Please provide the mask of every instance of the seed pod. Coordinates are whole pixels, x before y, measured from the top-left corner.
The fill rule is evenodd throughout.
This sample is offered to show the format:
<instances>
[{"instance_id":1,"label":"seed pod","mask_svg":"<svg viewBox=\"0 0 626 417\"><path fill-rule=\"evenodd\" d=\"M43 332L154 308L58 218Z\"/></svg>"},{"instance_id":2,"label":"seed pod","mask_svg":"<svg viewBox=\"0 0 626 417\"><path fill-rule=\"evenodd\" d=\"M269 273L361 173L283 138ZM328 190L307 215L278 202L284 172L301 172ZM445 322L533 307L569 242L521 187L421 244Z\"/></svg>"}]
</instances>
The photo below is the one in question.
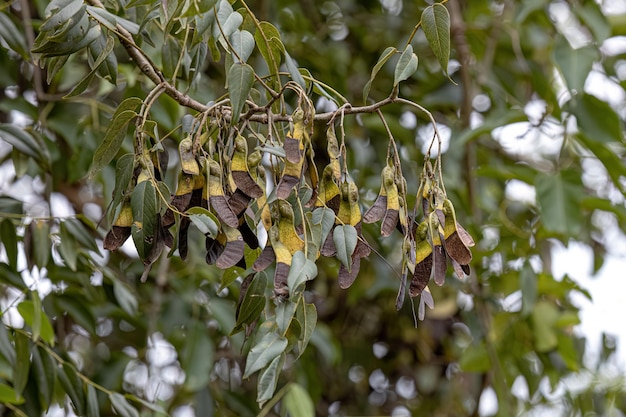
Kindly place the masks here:
<instances>
[{"instance_id":1,"label":"seed pod","mask_svg":"<svg viewBox=\"0 0 626 417\"><path fill-rule=\"evenodd\" d=\"M235 139L235 147L231 163L231 175L238 190L239 189L248 196L252 198L257 198L263 195L263 190L256 182L250 173L248 165L248 147L246 139L242 135L238 134Z\"/></svg>"},{"instance_id":2,"label":"seed pod","mask_svg":"<svg viewBox=\"0 0 626 417\"><path fill-rule=\"evenodd\" d=\"M224 191L222 184L222 170L219 164L215 161L210 159L208 162L208 179L205 187L204 198L208 200L209 204L221 222L231 227L238 227L238 220L236 215L228 203Z\"/></svg>"},{"instance_id":3,"label":"seed pod","mask_svg":"<svg viewBox=\"0 0 626 417\"><path fill-rule=\"evenodd\" d=\"M423 221L417 228L415 235L415 264L413 276L411 281L409 293L411 297L415 297L421 294L424 289L428 284L432 273L433 260L432 255L432 247L428 241L428 221Z\"/></svg>"},{"instance_id":4,"label":"seed pod","mask_svg":"<svg viewBox=\"0 0 626 417\"><path fill-rule=\"evenodd\" d=\"M199 165L194 156L193 151L193 143L190 136L188 136L180 142L179 147L179 156L180 156L182 172L186 174L193 175L200 175L200 170Z\"/></svg>"},{"instance_id":5,"label":"seed pod","mask_svg":"<svg viewBox=\"0 0 626 417\"><path fill-rule=\"evenodd\" d=\"M331 209L337 214L341 198L339 188L336 183L333 174L333 168L331 165L327 165L324 170L322 176L322 180L319 185L317 199L315 205L317 207L323 207L325 206Z\"/></svg>"},{"instance_id":6,"label":"seed pod","mask_svg":"<svg viewBox=\"0 0 626 417\"><path fill-rule=\"evenodd\" d=\"M300 183L304 162L304 156L305 152L304 141L305 130L304 121L304 112L299 108L293 113L294 127L292 134L286 137L283 146L286 154L284 167L281 178L277 186L276 193L277 197L282 200L286 199L290 194L292 189Z\"/></svg>"}]
</instances>

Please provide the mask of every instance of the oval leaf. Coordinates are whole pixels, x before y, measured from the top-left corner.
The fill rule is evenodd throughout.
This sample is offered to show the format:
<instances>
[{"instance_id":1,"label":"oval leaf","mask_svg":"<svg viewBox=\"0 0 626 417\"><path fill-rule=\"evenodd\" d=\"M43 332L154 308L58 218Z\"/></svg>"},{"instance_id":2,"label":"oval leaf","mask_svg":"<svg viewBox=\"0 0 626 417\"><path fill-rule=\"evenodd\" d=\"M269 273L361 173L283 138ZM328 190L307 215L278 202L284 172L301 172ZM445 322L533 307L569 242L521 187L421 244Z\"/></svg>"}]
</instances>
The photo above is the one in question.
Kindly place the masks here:
<instances>
[{"instance_id":1,"label":"oval leaf","mask_svg":"<svg viewBox=\"0 0 626 417\"><path fill-rule=\"evenodd\" d=\"M230 97L232 108L232 114L231 123L236 124L239 120L241 112L254 82L254 70L248 64L236 63L231 66L228 75L228 81Z\"/></svg>"},{"instance_id":2,"label":"oval leaf","mask_svg":"<svg viewBox=\"0 0 626 417\"><path fill-rule=\"evenodd\" d=\"M404 52L402 54L396 66L394 76L394 86L396 86L401 82L409 78L417 69L418 63L418 59L413 50L412 46L408 45Z\"/></svg>"},{"instance_id":3,"label":"oval leaf","mask_svg":"<svg viewBox=\"0 0 626 417\"><path fill-rule=\"evenodd\" d=\"M356 247L358 238L356 229L350 225L337 225L333 233L333 239L337 253L337 259L350 271L352 263L352 255Z\"/></svg>"},{"instance_id":4,"label":"oval leaf","mask_svg":"<svg viewBox=\"0 0 626 417\"><path fill-rule=\"evenodd\" d=\"M426 8L423 12L421 20L424 33L431 48L438 60L445 74L449 74L447 70L450 52L450 18L449 13L446 7L439 3L436 3Z\"/></svg>"},{"instance_id":5,"label":"oval leaf","mask_svg":"<svg viewBox=\"0 0 626 417\"><path fill-rule=\"evenodd\" d=\"M251 349L247 357L245 371L243 377L247 378L255 372L260 370L267 366L272 361L283 353L289 341L284 337L274 332L266 333Z\"/></svg>"}]
</instances>

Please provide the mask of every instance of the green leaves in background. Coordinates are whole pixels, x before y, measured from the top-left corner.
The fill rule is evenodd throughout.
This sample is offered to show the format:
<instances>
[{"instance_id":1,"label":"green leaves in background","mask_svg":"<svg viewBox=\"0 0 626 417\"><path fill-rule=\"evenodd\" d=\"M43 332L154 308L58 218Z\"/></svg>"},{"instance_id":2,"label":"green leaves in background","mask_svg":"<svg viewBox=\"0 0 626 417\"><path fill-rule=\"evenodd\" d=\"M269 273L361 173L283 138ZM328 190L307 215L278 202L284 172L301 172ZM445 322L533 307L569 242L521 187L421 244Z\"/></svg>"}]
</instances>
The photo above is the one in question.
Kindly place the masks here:
<instances>
[{"instance_id":1,"label":"green leaves in background","mask_svg":"<svg viewBox=\"0 0 626 417\"><path fill-rule=\"evenodd\" d=\"M32 332L32 338L36 341L40 337L47 343L54 346L55 335L49 319L41 307L41 301L23 300L17 307L18 311L26 323L30 328ZM33 300L40 300L36 292L32 292L33 296Z\"/></svg>"},{"instance_id":2,"label":"green leaves in background","mask_svg":"<svg viewBox=\"0 0 626 417\"><path fill-rule=\"evenodd\" d=\"M10 144L18 151L32 158L45 170L49 169L50 161L50 156L47 148L37 135L26 130L10 124L0 124L0 138Z\"/></svg>"},{"instance_id":3,"label":"green leaves in background","mask_svg":"<svg viewBox=\"0 0 626 417\"><path fill-rule=\"evenodd\" d=\"M569 89L579 93L583 93L585 82L592 68L593 63L599 58L599 54L596 48L589 46L582 47L574 50L564 36L558 36L555 45L553 56L558 68L563 76Z\"/></svg>"},{"instance_id":4,"label":"green leaves in background","mask_svg":"<svg viewBox=\"0 0 626 417\"><path fill-rule=\"evenodd\" d=\"M437 58L445 74L448 75L448 64L450 52L450 16L448 11L444 4L436 3L424 9L421 18L422 28L429 44L433 52Z\"/></svg>"},{"instance_id":5,"label":"green leaves in background","mask_svg":"<svg viewBox=\"0 0 626 417\"><path fill-rule=\"evenodd\" d=\"M552 174L538 174L535 180L535 184L537 195L537 199L541 212L543 225L546 230L566 236L577 237L582 227L583 214L580 209L581 193L582 181L578 172L571 170L565 170Z\"/></svg>"},{"instance_id":6,"label":"green leaves in background","mask_svg":"<svg viewBox=\"0 0 626 417\"><path fill-rule=\"evenodd\" d=\"M93 161L88 174L89 178L93 178L102 168L110 163L119 151L126 136L126 131L129 124L137 115L136 111L143 101L136 97L130 97L121 102L117 108L113 116L102 143L99 145L94 154Z\"/></svg>"}]
</instances>

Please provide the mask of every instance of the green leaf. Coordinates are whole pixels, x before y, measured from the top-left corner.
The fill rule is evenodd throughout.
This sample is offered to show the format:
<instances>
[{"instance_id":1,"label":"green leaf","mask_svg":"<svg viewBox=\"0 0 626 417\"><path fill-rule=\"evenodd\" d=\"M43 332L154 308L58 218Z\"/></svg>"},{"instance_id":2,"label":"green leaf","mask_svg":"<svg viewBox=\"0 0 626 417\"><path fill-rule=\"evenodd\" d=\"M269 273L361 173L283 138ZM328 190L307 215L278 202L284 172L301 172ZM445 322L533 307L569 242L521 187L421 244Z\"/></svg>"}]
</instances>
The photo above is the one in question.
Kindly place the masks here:
<instances>
[{"instance_id":1,"label":"green leaf","mask_svg":"<svg viewBox=\"0 0 626 417\"><path fill-rule=\"evenodd\" d=\"M417 56L413 51L412 47L409 43L397 62L394 74L394 87L398 85L401 82L407 79L417 70L418 64L418 60Z\"/></svg>"},{"instance_id":2,"label":"green leaf","mask_svg":"<svg viewBox=\"0 0 626 417\"><path fill-rule=\"evenodd\" d=\"M255 44L254 36L249 32L245 30L237 30L231 35L229 40L233 50L241 61L243 63L247 62L248 59L254 50Z\"/></svg>"},{"instance_id":3,"label":"green leaf","mask_svg":"<svg viewBox=\"0 0 626 417\"><path fill-rule=\"evenodd\" d=\"M575 344L575 339L569 335L563 334L562 333L557 335L558 342L557 349L566 366L572 371L577 372L580 368L580 364L582 363L582 359L577 350Z\"/></svg>"},{"instance_id":4,"label":"green leaf","mask_svg":"<svg viewBox=\"0 0 626 417\"><path fill-rule=\"evenodd\" d=\"M206 325L194 320L188 327L185 339L185 343L181 353L181 365L186 377L185 382L185 388L191 392L198 391L204 387L209 383L214 362L213 358L214 348L212 343L208 335L208 330Z\"/></svg>"},{"instance_id":5,"label":"green leaf","mask_svg":"<svg viewBox=\"0 0 626 417\"><path fill-rule=\"evenodd\" d=\"M29 61L30 59L26 40L22 30L18 30L16 26L8 15L0 12L0 38L5 41L9 48L18 53L25 61Z\"/></svg>"},{"instance_id":6,"label":"green leaf","mask_svg":"<svg viewBox=\"0 0 626 417\"><path fill-rule=\"evenodd\" d=\"M373 68L371 72L370 79L366 84L363 90L363 100L366 104L373 81L380 70L384 65L398 50L394 47L387 47L380 56L377 62Z\"/></svg>"},{"instance_id":7,"label":"green leaf","mask_svg":"<svg viewBox=\"0 0 626 417\"><path fill-rule=\"evenodd\" d=\"M65 222L61 222L59 230L59 238L60 242L57 248L67 267L71 270L75 272L77 267L78 252L78 248L75 241L69 233L65 224Z\"/></svg>"},{"instance_id":8,"label":"green leaf","mask_svg":"<svg viewBox=\"0 0 626 417\"><path fill-rule=\"evenodd\" d=\"M605 167L608 174L617 188L624 191L624 186L622 182L622 177L626 176L626 165L623 163L621 158L607 144L594 140L583 134L579 134L575 137L580 143L592 152Z\"/></svg>"},{"instance_id":9,"label":"green leaf","mask_svg":"<svg viewBox=\"0 0 626 417\"><path fill-rule=\"evenodd\" d=\"M595 38L596 42L600 43L610 37L612 30L611 25L604 14L599 4L593 1L588 1L571 9L591 31Z\"/></svg>"},{"instance_id":10,"label":"green leaf","mask_svg":"<svg viewBox=\"0 0 626 417\"><path fill-rule=\"evenodd\" d=\"M9 333L6 325L2 322L0 322L0 353L6 360L11 366L15 366L16 360L16 354L15 349L12 344L9 337Z\"/></svg>"},{"instance_id":11,"label":"green leaf","mask_svg":"<svg viewBox=\"0 0 626 417\"><path fill-rule=\"evenodd\" d=\"M248 378L254 373L264 368L282 354L286 349L288 342L286 338L277 333L272 331L262 336L260 340L256 341L250 350L246 359L246 365L243 377Z\"/></svg>"},{"instance_id":12,"label":"green leaf","mask_svg":"<svg viewBox=\"0 0 626 417\"><path fill-rule=\"evenodd\" d=\"M464 372L487 372L491 367L491 365L486 347L483 342L479 344L472 344L467 347L461 356L459 364Z\"/></svg>"},{"instance_id":13,"label":"green leaf","mask_svg":"<svg viewBox=\"0 0 626 417\"><path fill-rule=\"evenodd\" d=\"M267 277L264 272L259 272L254 278L247 289L238 311L235 326L231 332L232 335L242 330L245 324L249 324L256 320L265 307L266 300L265 296L265 292L267 285Z\"/></svg>"},{"instance_id":14,"label":"green leaf","mask_svg":"<svg viewBox=\"0 0 626 417\"><path fill-rule=\"evenodd\" d=\"M137 115L136 110L141 104L142 100L136 97L130 97L123 101L118 107L105 134L103 142L99 145L94 154L92 165L89 172L89 178L92 179L104 166L108 165L118 152L121 147L126 136L126 132L128 125Z\"/></svg>"},{"instance_id":15,"label":"green leaf","mask_svg":"<svg viewBox=\"0 0 626 417\"><path fill-rule=\"evenodd\" d=\"M292 416L305 417L315 417L315 408L312 399L306 390L300 385L296 383L291 383L287 392L283 400L283 404L287 413Z\"/></svg>"},{"instance_id":16,"label":"green leaf","mask_svg":"<svg viewBox=\"0 0 626 417\"><path fill-rule=\"evenodd\" d=\"M155 187L151 180L140 182L135 188L131 196L131 206L134 220L132 233L134 242L140 258L145 262L151 260L152 251L157 239L157 218L159 202Z\"/></svg>"},{"instance_id":17,"label":"green leaf","mask_svg":"<svg viewBox=\"0 0 626 417\"><path fill-rule=\"evenodd\" d=\"M297 344L298 356L301 356L304 352L315 330L317 322L317 312L315 304L302 302L298 303L298 308L296 314L297 319L301 326L302 330L300 339Z\"/></svg>"},{"instance_id":18,"label":"green leaf","mask_svg":"<svg viewBox=\"0 0 626 417\"><path fill-rule=\"evenodd\" d=\"M50 223L46 220L35 220L30 226L32 234L32 254L35 264L39 267L45 267L48 263L51 248L50 233Z\"/></svg>"},{"instance_id":19,"label":"green leaf","mask_svg":"<svg viewBox=\"0 0 626 417\"><path fill-rule=\"evenodd\" d=\"M68 233L85 249L93 251L99 254L100 252L98 247L93 236L86 230L86 224L76 218L67 218L62 223L65 227Z\"/></svg>"},{"instance_id":20,"label":"green leaf","mask_svg":"<svg viewBox=\"0 0 626 417\"><path fill-rule=\"evenodd\" d=\"M229 92L232 108L231 124L233 125L238 123L242 109L254 83L254 71L252 67L247 64L238 63L234 63L231 67L228 74L228 80Z\"/></svg>"},{"instance_id":21,"label":"green leaf","mask_svg":"<svg viewBox=\"0 0 626 417\"><path fill-rule=\"evenodd\" d=\"M534 343L535 347L538 352L547 352L557 347L558 343L558 339L555 327L554 325L558 319L559 313L557 307L552 303L545 301L541 301L536 304L531 316L533 327Z\"/></svg>"},{"instance_id":22,"label":"green leaf","mask_svg":"<svg viewBox=\"0 0 626 417\"><path fill-rule=\"evenodd\" d=\"M22 129L10 124L0 124L0 138L2 139L14 147L17 151L22 153L35 159L44 169L48 167L50 163L50 157L44 144L39 142L34 136Z\"/></svg>"},{"instance_id":23,"label":"green leaf","mask_svg":"<svg viewBox=\"0 0 626 417\"><path fill-rule=\"evenodd\" d=\"M139 34L140 26L136 23L116 15L101 7L89 6L86 7L88 13L101 24L113 32L117 31L116 25L120 25L129 32L134 35Z\"/></svg>"},{"instance_id":24,"label":"green leaf","mask_svg":"<svg viewBox=\"0 0 626 417\"><path fill-rule=\"evenodd\" d=\"M17 271L14 266L12 267L5 263L0 263L0 282L2 282L25 292L29 289L24 282L22 277Z\"/></svg>"},{"instance_id":25,"label":"green leaf","mask_svg":"<svg viewBox=\"0 0 626 417\"><path fill-rule=\"evenodd\" d=\"M82 297L78 296L78 293L69 293L67 292L54 298L54 302L59 310L70 315L75 322L92 335L96 335L96 320L92 311L85 302L80 300Z\"/></svg>"},{"instance_id":26,"label":"green leaf","mask_svg":"<svg viewBox=\"0 0 626 417\"><path fill-rule=\"evenodd\" d=\"M44 408L47 408L50 404L54 390L55 383L57 376L57 371L58 367L56 363L43 346L37 346L37 348L32 350L32 365L36 382L37 382L37 388Z\"/></svg>"},{"instance_id":27,"label":"green leaf","mask_svg":"<svg viewBox=\"0 0 626 417\"><path fill-rule=\"evenodd\" d=\"M297 308L299 304L296 299L295 303L291 297L283 302L279 303L276 309L276 322L280 331L285 334L288 330Z\"/></svg>"},{"instance_id":28,"label":"green leaf","mask_svg":"<svg viewBox=\"0 0 626 417\"><path fill-rule=\"evenodd\" d=\"M599 56L597 49L591 46L587 46L576 49L572 48L566 38L562 36L558 36L555 43L555 47L553 57L556 64L564 78L569 89L583 94L585 82L592 68L593 63L598 60Z\"/></svg>"},{"instance_id":29,"label":"green leaf","mask_svg":"<svg viewBox=\"0 0 626 417\"><path fill-rule=\"evenodd\" d=\"M304 89L306 89L306 84L295 62L287 52L284 52L285 58L285 63L288 71L293 81L297 83Z\"/></svg>"},{"instance_id":30,"label":"green leaf","mask_svg":"<svg viewBox=\"0 0 626 417\"><path fill-rule=\"evenodd\" d=\"M535 180L535 185L537 194L537 198L541 211L543 227L549 232L553 232L567 236L578 236L581 229L582 219L582 215L579 205L583 189L580 174L572 170L564 170L554 174L547 174L539 173Z\"/></svg>"},{"instance_id":31,"label":"green leaf","mask_svg":"<svg viewBox=\"0 0 626 417\"><path fill-rule=\"evenodd\" d=\"M312 222L314 225L319 224L322 226L321 238L320 242L316 242L320 247L325 241L333 227L335 219L335 214L332 209L325 207L320 207L322 208L315 209L312 214Z\"/></svg>"},{"instance_id":32,"label":"green leaf","mask_svg":"<svg viewBox=\"0 0 626 417\"><path fill-rule=\"evenodd\" d=\"M162 61L162 67L163 73L165 77L170 78L174 77L174 72L176 71L177 67L181 54L181 47L177 39L168 36L161 49ZM175 75L180 76L180 72Z\"/></svg>"},{"instance_id":33,"label":"green leaf","mask_svg":"<svg viewBox=\"0 0 626 417\"><path fill-rule=\"evenodd\" d=\"M71 92L67 94L64 98L69 98L80 94L87 89L98 69L112 54L113 49L115 45L114 37L108 36L105 46L100 52L100 53L92 66L92 70L73 88ZM97 42L93 42L91 45L97 44Z\"/></svg>"},{"instance_id":34,"label":"green leaf","mask_svg":"<svg viewBox=\"0 0 626 417\"><path fill-rule=\"evenodd\" d=\"M566 109L576 116L577 124L580 131L592 140L605 143L609 143L614 142L623 143L622 123L619 117L609 104L592 95L586 93L572 99L571 101L567 103Z\"/></svg>"},{"instance_id":35,"label":"green leaf","mask_svg":"<svg viewBox=\"0 0 626 417\"><path fill-rule=\"evenodd\" d=\"M280 33L276 27L269 22L261 21L254 35L257 47L268 66L270 75L278 74L281 61L281 53L285 52L284 46L282 43Z\"/></svg>"},{"instance_id":36,"label":"green leaf","mask_svg":"<svg viewBox=\"0 0 626 417\"><path fill-rule=\"evenodd\" d=\"M303 291L305 282L311 280L317 276L318 272L316 264L309 259L307 259L302 251L297 251L293 256L287 279L290 295L292 298Z\"/></svg>"},{"instance_id":37,"label":"green leaf","mask_svg":"<svg viewBox=\"0 0 626 417\"><path fill-rule=\"evenodd\" d=\"M527 262L519 273L520 285L522 296L522 314L526 316L532 312L537 299L537 277L532 268Z\"/></svg>"},{"instance_id":38,"label":"green leaf","mask_svg":"<svg viewBox=\"0 0 626 417\"><path fill-rule=\"evenodd\" d=\"M113 279L113 288L115 297L119 305L122 309L126 313L131 316L136 316L138 309L138 302L135 296L127 284L124 283L117 279Z\"/></svg>"},{"instance_id":39,"label":"green leaf","mask_svg":"<svg viewBox=\"0 0 626 417\"><path fill-rule=\"evenodd\" d=\"M29 371L30 367L31 345L27 336L20 332L15 333L15 350L17 355L13 375L13 387L17 396L21 396L28 380Z\"/></svg>"},{"instance_id":40,"label":"green leaf","mask_svg":"<svg viewBox=\"0 0 626 417\"><path fill-rule=\"evenodd\" d=\"M42 32L57 30L58 27L72 19L77 19L85 13L85 7L82 1L78 0L72 0L68 1L52 1L46 8L46 21L41 25L39 30Z\"/></svg>"},{"instance_id":41,"label":"green leaf","mask_svg":"<svg viewBox=\"0 0 626 417\"><path fill-rule=\"evenodd\" d=\"M13 223L10 219L5 219L0 222L0 241L5 250L5 252L9 265L16 269L17 266L18 244L18 239L15 227Z\"/></svg>"},{"instance_id":42,"label":"green leaf","mask_svg":"<svg viewBox=\"0 0 626 417\"><path fill-rule=\"evenodd\" d=\"M284 353L273 359L267 368L260 373L257 385L257 401L261 407L266 401L272 398L276 388L284 360L285 356Z\"/></svg>"},{"instance_id":43,"label":"green leaf","mask_svg":"<svg viewBox=\"0 0 626 417\"><path fill-rule=\"evenodd\" d=\"M59 381L63 389L70 399L77 415L83 415L85 410L85 398L81 379L77 376L75 368L67 363L58 369L58 373Z\"/></svg>"},{"instance_id":44,"label":"green leaf","mask_svg":"<svg viewBox=\"0 0 626 417\"><path fill-rule=\"evenodd\" d=\"M356 247L358 238L356 229L350 225L337 225L334 230L333 235L333 239L337 253L336 258L350 271L352 263L352 255Z\"/></svg>"},{"instance_id":45,"label":"green leaf","mask_svg":"<svg viewBox=\"0 0 626 417\"><path fill-rule=\"evenodd\" d=\"M24 403L24 398L16 393L14 389L7 385L0 382L0 404L13 404L18 405Z\"/></svg>"},{"instance_id":46,"label":"green leaf","mask_svg":"<svg viewBox=\"0 0 626 417\"><path fill-rule=\"evenodd\" d=\"M445 74L448 75L448 64L450 52L450 17L447 9L443 4L435 3L424 10L421 18L422 28L429 44L433 52L437 58Z\"/></svg>"},{"instance_id":47,"label":"green leaf","mask_svg":"<svg viewBox=\"0 0 626 417\"><path fill-rule=\"evenodd\" d=\"M119 417L139 417L139 413L127 400L124 396L116 392L109 395L109 399L115 412L121 416Z\"/></svg>"},{"instance_id":48,"label":"green leaf","mask_svg":"<svg viewBox=\"0 0 626 417\"><path fill-rule=\"evenodd\" d=\"M23 300L17 307L18 311L26 323L33 331L33 338L35 341L35 332L33 329L34 325L40 327L40 337L46 342L51 345L53 345L55 336L50 321L41 308L41 303L38 304L37 313L38 318L35 319L36 314L35 313L36 309L34 301L28 300Z\"/></svg>"},{"instance_id":49,"label":"green leaf","mask_svg":"<svg viewBox=\"0 0 626 417\"><path fill-rule=\"evenodd\" d=\"M215 238L219 231L219 221L213 213L202 207L192 207L186 212L189 216L190 221L195 225L202 234Z\"/></svg>"},{"instance_id":50,"label":"green leaf","mask_svg":"<svg viewBox=\"0 0 626 417\"><path fill-rule=\"evenodd\" d=\"M100 409L98 401L97 394L96 390L93 385L87 385L86 390L87 390L86 405L86 417L100 417Z\"/></svg>"},{"instance_id":51,"label":"green leaf","mask_svg":"<svg viewBox=\"0 0 626 417\"><path fill-rule=\"evenodd\" d=\"M112 208L112 212L114 212L116 207L121 203L124 196L132 179L134 168L135 155L131 153L128 153L123 155L117 160L115 178L115 187L113 193L113 198L111 206Z\"/></svg>"}]
</instances>

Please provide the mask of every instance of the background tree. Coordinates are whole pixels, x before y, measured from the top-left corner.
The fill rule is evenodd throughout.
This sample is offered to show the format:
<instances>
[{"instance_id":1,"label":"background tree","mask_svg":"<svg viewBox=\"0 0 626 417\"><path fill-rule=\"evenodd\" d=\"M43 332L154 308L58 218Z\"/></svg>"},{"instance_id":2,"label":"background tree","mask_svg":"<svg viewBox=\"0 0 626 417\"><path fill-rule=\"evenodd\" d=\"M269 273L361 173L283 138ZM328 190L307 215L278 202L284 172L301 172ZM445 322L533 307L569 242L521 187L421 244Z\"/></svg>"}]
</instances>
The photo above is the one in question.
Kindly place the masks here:
<instances>
[{"instance_id":1,"label":"background tree","mask_svg":"<svg viewBox=\"0 0 626 417\"><path fill-rule=\"evenodd\" d=\"M258 415L324 415L478 415L483 393L495 391L499 415L508 416L548 407L563 415L608 414L624 408L624 380L605 382L583 363L584 338L573 330L580 319L570 294L587 292L569 278L554 279L550 262L552 242L578 240L593 247L597 269L610 247L603 232L624 226L623 104L589 83L599 79L623 97L623 59L610 48L613 37L626 32L623 16L607 14L608 7L592 1L450 1L438 3L391 1L292 2L167 1L12 1L0 5L0 149L2 156L0 208L2 315L0 330L0 405L7 414L37 416L48 410L84 415ZM430 254L439 284L442 279L436 254L440 223L448 255L458 257L450 242L453 204L457 219L475 239L470 278L459 280L449 268L445 286L429 285L436 306L415 326L430 291L396 309L398 287L416 295ZM322 183L345 194L341 204L315 186L315 165ZM267 233L274 253L265 258L248 233L254 230L263 244ZM607 336L597 368L610 361L616 345ZM274 193L263 194L262 174L276 181ZM581 389L567 390L566 379L589 380ZM382 228L376 213L365 214L372 205L382 210ZM357 185L360 211L349 195ZM334 248L324 245L326 234L333 237ZM317 249L334 256L318 258Z\"/></svg>"}]
</instances>

